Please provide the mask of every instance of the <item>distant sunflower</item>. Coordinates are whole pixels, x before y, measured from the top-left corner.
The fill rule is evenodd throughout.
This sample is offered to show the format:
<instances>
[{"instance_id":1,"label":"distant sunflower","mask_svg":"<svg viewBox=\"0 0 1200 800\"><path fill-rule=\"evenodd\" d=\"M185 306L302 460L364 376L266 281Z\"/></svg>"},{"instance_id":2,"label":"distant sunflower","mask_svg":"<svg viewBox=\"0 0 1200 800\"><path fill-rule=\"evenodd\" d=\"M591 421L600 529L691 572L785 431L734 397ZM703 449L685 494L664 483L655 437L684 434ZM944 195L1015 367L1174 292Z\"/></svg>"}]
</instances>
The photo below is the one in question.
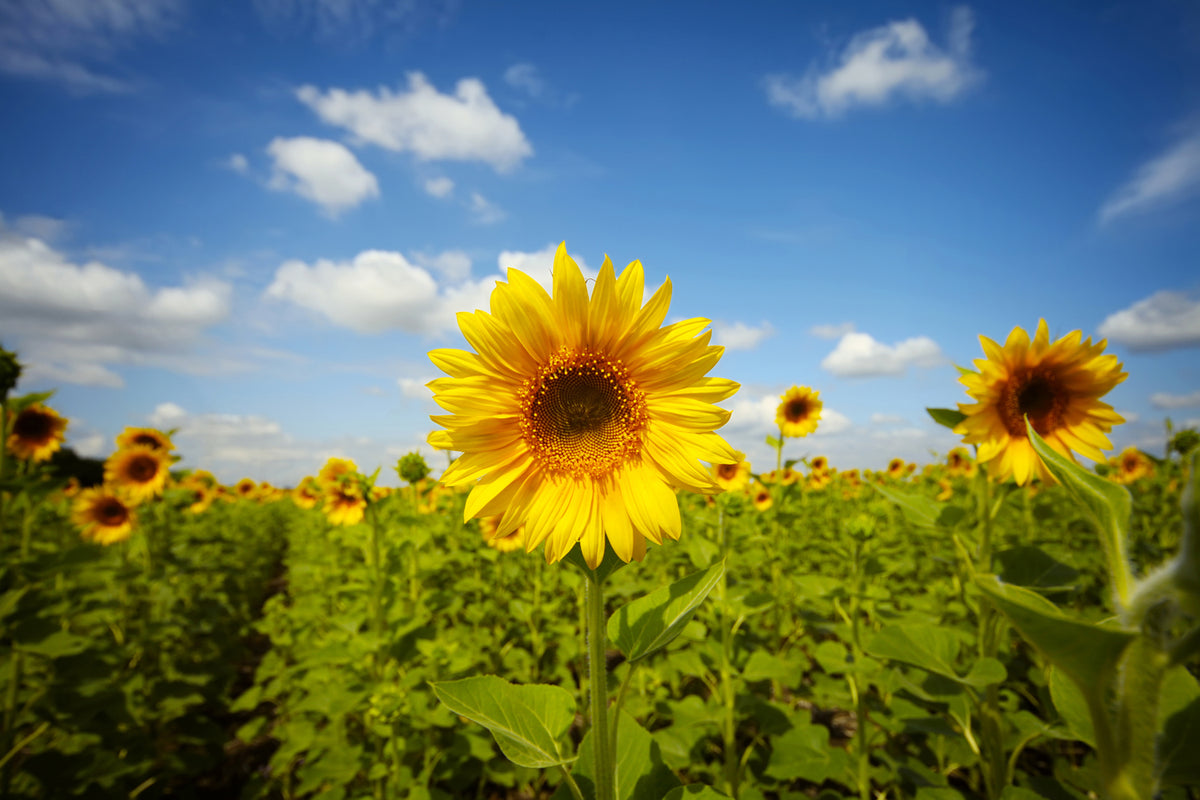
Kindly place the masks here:
<instances>
[{"instance_id":1,"label":"distant sunflower","mask_svg":"<svg viewBox=\"0 0 1200 800\"><path fill-rule=\"evenodd\" d=\"M187 511L193 514L200 514L207 510L211 505L216 496L215 490L203 481L190 480L180 486L190 493L190 503Z\"/></svg>"},{"instance_id":2,"label":"distant sunflower","mask_svg":"<svg viewBox=\"0 0 1200 800\"><path fill-rule=\"evenodd\" d=\"M137 520L133 507L122 494L110 488L97 487L80 491L72 506L72 520L80 529L81 538L105 546L127 540Z\"/></svg>"},{"instance_id":3,"label":"distant sunflower","mask_svg":"<svg viewBox=\"0 0 1200 800\"><path fill-rule=\"evenodd\" d=\"M737 491L743 488L749 481L751 470L751 464L744 460L737 463L725 464L717 464L713 466L713 476L716 483L725 491Z\"/></svg>"},{"instance_id":4,"label":"distant sunflower","mask_svg":"<svg viewBox=\"0 0 1200 800\"><path fill-rule=\"evenodd\" d=\"M975 402L958 406L966 418L953 430L969 444L978 444L978 462L993 462L995 477L1002 480L1011 475L1018 484L1025 484L1035 475L1052 482L1052 475L1033 449L1026 432L1025 417L1051 448L1074 461L1073 450L1095 461L1105 460L1101 450L1113 447L1105 435L1124 419L1099 399L1127 377L1115 355L1103 355L1105 340L1093 345L1090 338L1081 341L1081 331L1074 331L1051 343L1047 323L1041 319L1032 342L1021 327L1014 328L1003 347L985 336L980 338L986 358L973 361L979 372L969 372L959 379Z\"/></svg>"},{"instance_id":5,"label":"distant sunflower","mask_svg":"<svg viewBox=\"0 0 1200 800\"><path fill-rule=\"evenodd\" d=\"M118 449L126 449L137 446L143 446L169 453L174 450L174 446L169 437L165 434L155 429L150 428L126 427L124 431L116 437L116 445Z\"/></svg>"},{"instance_id":6,"label":"distant sunflower","mask_svg":"<svg viewBox=\"0 0 1200 800\"><path fill-rule=\"evenodd\" d=\"M460 313L457 320L474 352L441 348L430 353L431 361L450 376L429 382L435 401L450 413L431 418L447 430L431 433L430 445L463 453L441 476L445 485L458 486L477 482L466 502L465 517L503 515L498 535L505 536L525 524L527 552L545 543L545 559L555 563L578 542L588 566L600 564L607 545L624 561L643 558L646 538L656 542L680 536L681 520L675 488L709 494L721 491L718 483L698 462L739 463L743 457L713 431L727 421L731 413L712 404L733 396L739 384L707 376L724 350L710 345L709 320L692 318L662 328L672 292L669 281L642 307L644 275L640 262L632 262L618 278L606 257L589 297L586 279L561 244L554 259L552 296L529 276L512 268L491 294L491 312Z\"/></svg>"},{"instance_id":7,"label":"distant sunflower","mask_svg":"<svg viewBox=\"0 0 1200 800\"><path fill-rule=\"evenodd\" d=\"M946 501L952 498L954 494L954 488L952 482L946 479L939 479L938 483L940 491L936 498L940 503Z\"/></svg>"},{"instance_id":8,"label":"distant sunflower","mask_svg":"<svg viewBox=\"0 0 1200 800\"><path fill-rule=\"evenodd\" d=\"M1122 451L1114 461L1115 471L1112 477L1118 482L1125 484L1130 484L1142 478L1152 475L1154 471L1154 462L1147 456L1135 447L1131 446Z\"/></svg>"},{"instance_id":9,"label":"distant sunflower","mask_svg":"<svg viewBox=\"0 0 1200 800\"><path fill-rule=\"evenodd\" d=\"M823 405L819 398L819 392L807 387L792 386L781 398L781 402L777 410L776 421L783 437L804 437L816 430L820 418Z\"/></svg>"},{"instance_id":10,"label":"distant sunflower","mask_svg":"<svg viewBox=\"0 0 1200 800\"><path fill-rule=\"evenodd\" d=\"M258 491L258 483L252 479L247 477L238 481L233 488L233 492L235 496L241 499L255 499Z\"/></svg>"},{"instance_id":11,"label":"distant sunflower","mask_svg":"<svg viewBox=\"0 0 1200 800\"><path fill-rule=\"evenodd\" d=\"M385 486L372 486L370 493L370 500L373 502L378 502L390 496L393 488Z\"/></svg>"},{"instance_id":12,"label":"distant sunflower","mask_svg":"<svg viewBox=\"0 0 1200 800\"><path fill-rule=\"evenodd\" d=\"M809 467L811 472L816 473L820 473L827 472L829 469L828 459L822 455L818 455L809 460Z\"/></svg>"},{"instance_id":13,"label":"distant sunflower","mask_svg":"<svg viewBox=\"0 0 1200 800\"><path fill-rule=\"evenodd\" d=\"M773 499L769 488L760 484L752 491L751 500L756 510L760 511L767 511L773 504Z\"/></svg>"},{"instance_id":14,"label":"distant sunflower","mask_svg":"<svg viewBox=\"0 0 1200 800\"><path fill-rule=\"evenodd\" d=\"M524 546L524 526L520 527L506 536L496 536L501 520L500 516L480 517L480 530L487 545L503 553L511 552Z\"/></svg>"},{"instance_id":15,"label":"distant sunflower","mask_svg":"<svg viewBox=\"0 0 1200 800\"><path fill-rule=\"evenodd\" d=\"M357 524L363 520L365 513L367 502L358 483L349 481L327 488L325 492L323 510L330 524L346 526Z\"/></svg>"},{"instance_id":16,"label":"distant sunflower","mask_svg":"<svg viewBox=\"0 0 1200 800\"><path fill-rule=\"evenodd\" d=\"M832 475L828 472L812 472L809 477L807 483L808 488L812 490L821 490L827 487L832 481Z\"/></svg>"},{"instance_id":17,"label":"distant sunflower","mask_svg":"<svg viewBox=\"0 0 1200 800\"><path fill-rule=\"evenodd\" d=\"M962 447L956 447L949 451L947 455L946 464L949 473L953 476L973 477L977 469L975 462L966 448Z\"/></svg>"},{"instance_id":18,"label":"distant sunflower","mask_svg":"<svg viewBox=\"0 0 1200 800\"><path fill-rule=\"evenodd\" d=\"M317 477L318 483L323 487L341 483L344 479L357 473L357 468L355 462L349 459L331 457L321 469Z\"/></svg>"},{"instance_id":19,"label":"distant sunflower","mask_svg":"<svg viewBox=\"0 0 1200 800\"><path fill-rule=\"evenodd\" d=\"M143 502L161 494L168 478L171 459L166 452L141 445L117 451L104 464L104 482L125 492L135 505Z\"/></svg>"},{"instance_id":20,"label":"distant sunflower","mask_svg":"<svg viewBox=\"0 0 1200 800\"><path fill-rule=\"evenodd\" d=\"M294 503L299 507L305 509L309 509L314 508L321 499L322 492L316 478L311 476L307 476L292 490L291 497Z\"/></svg>"},{"instance_id":21,"label":"distant sunflower","mask_svg":"<svg viewBox=\"0 0 1200 800\"><path fill-rule=\"evenodd\" d=\"M802 473L790 467L784 467L780 473L779 483L784 486L789 486L798 483L803 477Z\"/></svg>"},{"instance_id":22,"label":"distant sunflower","mask_svg":"<svg viewBox=\"0 0 1200 800\"><path fill-rule=\"evenodd\" d=\"M17 458L39 462L48 460L53 454L59 450L65 438L65 429L69 421L62 417L54 410L39 403L33 403L15 414L10 414L7 442L7 449Z\"/></svg>"},{"instance_id":23,"label":"distant sunflower","mask_svg":"<svg viewBox=\"0 0 1200 800\"><path fill-rule=\"evenodd\" d=\"M903 478L907 472L907 464L904 459L897 457L890 460L887 469L887 473L888 477L895 479Z\"/></svg>"}]
</instances>

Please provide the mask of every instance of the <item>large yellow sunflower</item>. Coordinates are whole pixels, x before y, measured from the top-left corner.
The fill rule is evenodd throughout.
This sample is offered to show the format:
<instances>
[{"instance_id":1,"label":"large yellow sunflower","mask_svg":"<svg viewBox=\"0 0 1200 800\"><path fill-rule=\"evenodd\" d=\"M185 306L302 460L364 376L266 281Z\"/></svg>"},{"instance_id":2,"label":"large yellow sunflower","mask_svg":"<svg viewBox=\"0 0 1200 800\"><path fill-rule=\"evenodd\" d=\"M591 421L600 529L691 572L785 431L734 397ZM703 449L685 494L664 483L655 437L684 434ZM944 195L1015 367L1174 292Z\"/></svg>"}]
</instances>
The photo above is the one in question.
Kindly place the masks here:
<instances>
[{"instance_id":1,"label":"large yellow sunflower","mask_svg":"<svg viewBox=\"0 0 1200 800\"><path fill-rule=\"evenodd\" d=\"M125 449L136 446L144 446L170 453L175 447L169 437L165 434L155 429L150 428L126 427L124 431L116 437L116 445L118 449Z\"/></svg>"},{"instance_id":2,"label":"large yellow sunflower","mask_svg":"<svg viewBox=\"0 0 1200 800\"><path fill-rule=\"evenodd\" d=\"M442 475L442 482L453 487L479 480L466 502L465 517L503 515L498 535L505 536L525 524L527 552L544 543L547 561L559 561L578 541L588 564L594 568L602 561L606 541L623 561L643 558L646 537L655 542L680 536L680 513L674 490L682 488L710 495L721 490L716 481L698 462L739 463L743 457L713 431L727 421L731 412L712 405L735 394L738 383L706 376L724 350L711 345L707 319L689 319L662 328L672 294L669 279L643 307L644 272L635 260L617 277L607 256L590 295L581 271L563 245L554 256L553 296L526 274L509 269L507 283L499 282L491 297L491 310L457 315L465 337L476 352L440 348L429 353L432 362L450 376L429 382L435 401L450 414L431 418L447 430L431 433L430 445L463 453Z\"/></svg>"},{"instance_id":3,"label":"large yellow sunflower","mask_svg":"<svg viewBox=\"0 0 1200 800\"><path fill-rule=\"evenodd\" d=\"M819 392L806 387L793 386L782 397L777 410L776 421L783 437L803 437L815 431L821 416L823 405L819 398Z\"/></svg>"},{"instance_id":4,"label":"large yellow sunflower","mask_svg":"<svg viewBox=\"0 0 1200 800\"><path fill-rule=\"evenodd\" d=\"M136 517L132 506L125 497L110 488L97 487L82 490L74 500L72 512L73 522L79 527L82 539L106 546L128 539L136 521Z\"/></svg>"},{"instance_id":5,"label":"large yellow sunflower","mask_svg":"<svg viewBox=\"0 0 1200 800\"><path fill-rule=\"evenodd\" d=\"M162 493L169 473L170 458L167 453L144 445L140 445L117 451L104 464L104 483L125 491L133 504L139 504Z\"/></svg>"},{"instance_id":6,"label":"large yellow sunflower","mask_svg":"<svg viewBox=\"0 0 1200 800\"><path fill-rule=\"evenodd\" d=\"M980 338L986 358L973 361L979 372L969 372L959 379L975 402L958 405L966 417L953 431L963 436L965 443L978 445L977 459L979 463L994 462L994 476L1001 480L1011 475L1021 486L1037 475L1048 481L1054 480L1033 449L1025 431L1025 416L1044 441L1058 452L1074 461L1072 450L1098 462L1104 459L1101 450L1113 447L1105 435L1124 419L1099 399L1127 377L1115 355L1102 355L1106 341L1093 344L1090 338L1081 341L1081 331L1074 331L1051 343L1047 323L1041 319L1032 342L1023 328L1014 328L1003 347L985 336Z\"/></svg>"},{"instance_id":7,"label":"large yellow sunflower","mask_svg":"<svg viewBox=\"0 0 1200 800\"><path fill-rule=\"evenodd\" d=\"M52 409L39 403L33 403L16 414L10 414L7 448L16 458L32 460L38 462L47 460L60 448L65 436L65 431L68 421Z\"/></svg>"}]
</instances>

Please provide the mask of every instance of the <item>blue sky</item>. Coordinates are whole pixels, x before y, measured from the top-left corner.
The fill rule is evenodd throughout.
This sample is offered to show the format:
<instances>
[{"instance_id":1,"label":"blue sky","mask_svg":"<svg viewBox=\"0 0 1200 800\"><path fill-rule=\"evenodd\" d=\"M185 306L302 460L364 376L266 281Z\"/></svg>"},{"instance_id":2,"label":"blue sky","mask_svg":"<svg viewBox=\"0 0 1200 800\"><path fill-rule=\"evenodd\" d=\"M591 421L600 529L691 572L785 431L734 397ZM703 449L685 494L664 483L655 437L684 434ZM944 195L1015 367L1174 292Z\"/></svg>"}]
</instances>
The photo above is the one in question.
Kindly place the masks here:
<instances>
[{"instance_id":1,"label":"blue sky","mask_svg":"<svg viewBox=\"0 0 1200 800\"><path fill-rule=\"evenodd\" d=\"M279 0L219 4L187 0L11 0L0 11L0 340L28 364L20 390L59 389L53 404L70 419L69 444L100 457L127 424L176 428L185 465L210 467L226 482L247 476L288 484L337 454L387 469L430 431L429 348L464 346L453 312L484 306L493 283L511 266L548 281L552 249L562 240L587 269L640 259L655 286L669 275L674 286L671 318L707 317L727 353L713 373L742 382L725 435L764 468L777 397L793 383L819 389L827 411L817 435L787 443L786 456L826 454L837 467L883 467L892 455L925 462L957 441L927 419L923 408L967 401L953 366L981 357L978 334L1002 341L1015 325L1107 339L1131 376L1107 398L1131 421L1113 431L1113 443L1162 452L1162 419L1200 425L1200 8L1191 2L1099 3L609 3L605 4Z\"/></svg>"}]
</instances>

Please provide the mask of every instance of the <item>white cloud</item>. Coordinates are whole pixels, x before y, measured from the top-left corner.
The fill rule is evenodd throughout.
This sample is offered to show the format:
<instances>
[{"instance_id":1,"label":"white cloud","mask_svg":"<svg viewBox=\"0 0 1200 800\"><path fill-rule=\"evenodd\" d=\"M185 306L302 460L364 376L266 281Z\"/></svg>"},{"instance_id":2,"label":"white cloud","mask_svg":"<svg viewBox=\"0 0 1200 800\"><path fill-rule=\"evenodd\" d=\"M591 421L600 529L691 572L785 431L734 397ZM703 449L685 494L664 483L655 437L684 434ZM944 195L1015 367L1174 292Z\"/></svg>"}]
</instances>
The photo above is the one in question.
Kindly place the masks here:
<instances>
[{"instance_id":1,"label":"white cloud","mask_svg":"<svg viewBox=\"0 0 1200 800\"><path fill-rule=\"evenodd\" d=\"M821 363L822 368L840 377L868 377L903 374L910 366L927 368L937 366L945 362L945 357L940 348L933 340L923 336L907 339L890 346L877 341L867 333L852 332L843 335L837 346Z\"/></svg>"},{"instance_id":2,"label":"white cloud","mask_svg":"<svg viewBox=\"0 0 1200 800\"><path fill-rule=\"evenodd\" d=\"M232 287L210 277L199 277L184 285L150 289L136 273L119 271L96 260L77 265L42 241L0 228L0 335L17 335L22 359L29 363L28 378L106 386L121 386L121 377L109 367L120 364L152 364L180 369L180 357L193 351L207 329L229 317Z\"/></svg>"},{"instance_id":3,"label":"white cloud","mask_svg":"<svg viewBox=\"0 0 1200 800\"><path fill-rule=\"evenodd\" d=\"M1172 291L1159 291L1148 298L1138 301L1131 306L1108 316L1100 325L1098 331L1099 335L1132 350L1162 350L1200 345L1200 300L1194 299L1184 292Z\"/></svg>"},{"instance_id":4,"label":"white cloud","mask_svg":"<svg viewBox=\"0 0 1200 800\"><path fill-rule=\"evenodd\" d=\"M506 216L503 210L489 201L481 194L477 192L472 192L469 207L475 217L476 222L483 224L492 224L502 220Z\"/></svg>"},{"instance_id":5,"label":"white cloud","mask_svg":"<svg viewBox=\"0 0 1200 800\"><path fill-rule=\"evenodd\" d=\"M507 275L508 269L516 269L535 279L550 292L552 288L553 264L558 245L552 243L537 251L502 251L498 258L498 265L502 274ZM569 254L579 267L586 280L593 281L599 273L590 268L582 257L573 253Z\"/></svg>"},{"instance_id":6,"label":"white cloud","mask_svg":"<svg viewBox=\"0 0 1200 800\"><path fill-rule=\"evenodd\" d=\"M1150 402L1154 407L1162 409L1174 409L1200 407L1200 389L1187 395L1177 395L1166 393L1155 393L1150 398Z\"/></svg>"},{"instance_id":7,"label":"white cloud","mask_svg":"<svg viewBox=\"0 0 1200 800\"><path fill-rule=\"evenodd\" d=\"M269 185L272 189L293 192L320 205L327 215L334 216L380 194L376 177L363 167L346 147L337 142L307 137L285 138L280 137L273 140L266 150L274 160L273 172Z\"/></svg>"},{"instance_id":8,"label":"white cloud","mask_svg":"<svg viewBox=\"0 0 1200 800\"><path fill-rule=\"evenodd\" d=\"M278 268L272 283L265 292L267 297L287 301L323 315L335 324L363 333L378 333L392 328L412 333L431 334L455 327L454 315L459 311L488 308L490 293L498 276L441 287L428 271L412 263L398 252L370 250L361 252L351 261L338 262L322 259L311 265L298 260L287 261Z\"/></svg>"},{"instance_id":9,"label":"white cloud","mask_svg":"<svg viewBox=\"0 0 1200 800\"><path fill-rule=\"evenodd\" d=\"M408 88L394 91L382 86L375 94L365 90L349 91L335 87L324 93L312 85L301 86L295 94L324 121L346 129L359 140L398 152L411 152L421 161L443 160L481 161L502 172L513 169L534 152L514 117L500 111L491 99L483 83L474 77L459 80L453 95L439 93L420 72L408 74Z\"/></svg>"},{"instance_id":10,"label":"white cloud","mask_svg":"<svg viewBox=\"0 0 1200 800\"><path fill-rule=\"evenodd\" d=\"M245 175L249 169L249 162L245 155L238 153L233 153L225 159L222 163L226 168L238 174Z\"/></svg>"},{"instance_id":11,"label":"white cloud","mask_svg":"<svg viewBox=\"0 0 1200 800\"><path fill-rule=\"evenodd\" d=\"M510 86L521 90L527 93L532 97L537 98L543 94L546 88L546 84L533 64L527 63L519 63L511 66L504 72L504 80Z\"/></svg>"},{"instance_id":12,"label":"white cloud","mask_svg":"<svg viewBox=\"0 0 1200 800\"><path fill-rule=\"evenodd\" d=\"M135 89L134 81L95 71L89 62L111 62L116 52L140 39L160 36L180 21L182 0L106 0L102 2L27 0L8 0L0 4L0 72L58 84L75 93L121 93Z\"/></svg>"},{"instance_id":13,"label":"white cloud","mask_svg":"<svg viewBox=\"0 0 1200 800\"><path fill-rule=\"evenodd\" d=\"M816 325L809 329L810 334L818 338L830 340L834 339L838 339L845 335L854 331L855 327L854 323L848 322L835 325L828 324L820 325Z\"/></svg>"},{"instance_id":14,"label":"white cloud","mask_svg":"<svg viewBox=\"0 0 1200 800\"><path fill-rule=\"evenodd\" d=\"M1140 166L1131 178L1107 199L1098 212L1100 223L1106 223L1123 215L1143 212L1184 198L1195 193L1200 186L1200 121L1194 121L1183 128L1182 135L1164 152Z\"/></svg>"},{"instance_id":15,"label":"white cloud","mask_svg":"<svg viewBox=\"0 0 1200 800\"><path fill-rule=\"evenodd\" d=\"M453 282L460 282L465 280L469 277L472 266L471 258L464 252L459 250L451 250L436 254L429 254L420 252L412 254L413 260L422 267L435 270L447 280Z\"/></svg>"},{"instance_id":16,"label":"white cloud","mask_svg":"<svg viewBox=\"0 0 1200 800\"><path fill-rule=\"evenodd\" d=\"M318 41L344 52L364 45L372 39L382 38L393 47L427 24L446 25L456 12L459 3L455 0L424 0L420 2L382 2L378 0L253 0L253 5L269 32L278 37L310 35Z\"/></svg>"},{"instance_id":17,"label":"white cloud","mask_svg":"<svg viewBox=\"0 0 1200 800\"><path fill-rule=\"evenodd\" d=\"M875 412L870 415L870 423L874 425L896 425L905 423L906 419L900 415Z\"/></svg>"},{"instance_id":18,"label":"white cloud","mask_svg":"<svg viewBox=\"0 0 1200 800\"><path fill-rule=\"evenodd\" d=\"M426 180L423 185L426 192L433 197L442 198L448 197L452 194L455 185L453 180L443 176Z\"/></svg>"},{"instance_id":19,"label":"white cloud","mask_svg":"<svg viewBox=\"0 0 1200 800\"><path fill-rule=\"evenodd\" d=\"M425 385L434 378L430 377L420 378L400 377L397 382L401 390L403 396L416 399L427 400L432 398L432 393Z\"/></svg>"},{"instance_id":20,"label":"white cloud","mask_svg":"<svg viewBox=\"0 0 1200 800\"><path fill-rule=\"evenodd\" d=\"M975 20L970 10L962 6L952 13L946 48L933 45L921 24L913 19L892 22L856 35L841 53L837 65L822 73L814 65L804 77L779 74L767 76L765 86L769 103L802 118L835 118L856 106L880 106L900 96L912 101L931 100L945 104L957 98L981 78L981 73L971 62L971 35Z\"/></svg>"},{"instance_id":21,"label":"white cloud","mask_svg":"<svg viewBox=\"0 0 1200 800\"><path fill-rule=\"evenodd\" d=\"M713 343L729 350L747 350L754 349L765 339L774 334L774 330L769 322L764 322L757 327L749 326L742 322L728 323L721 321L714 321L711 326L714 334Z\"/></svg>"}]
</instances>

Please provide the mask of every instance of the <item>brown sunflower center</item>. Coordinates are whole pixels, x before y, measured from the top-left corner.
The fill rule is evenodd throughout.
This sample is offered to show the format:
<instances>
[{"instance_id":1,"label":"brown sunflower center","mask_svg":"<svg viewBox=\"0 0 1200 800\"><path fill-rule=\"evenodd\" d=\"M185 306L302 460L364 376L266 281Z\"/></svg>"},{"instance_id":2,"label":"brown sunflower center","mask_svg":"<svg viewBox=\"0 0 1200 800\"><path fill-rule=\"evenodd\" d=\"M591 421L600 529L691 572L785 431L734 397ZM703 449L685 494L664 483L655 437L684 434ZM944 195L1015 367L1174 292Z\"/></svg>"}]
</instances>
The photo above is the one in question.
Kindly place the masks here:
<instances>
[{"instance_id":1,"label":"brown sunflower center","mask_svg":"<svg viewBox=\"0 0 1200 800\"><path fill-rule=\"evenodd\" d=\"M785 418L790 422L802 422L810 415L810 405L807 398L789 400L786 404L784 414Z\"/></svg>"},{"instance_id":2,"label":"brown sunflower center","mask_svg":"<svg viewBox=\"0 0 1200 800\"><path fill-rule=\"evenodd\" d=\"M639 456L648 417L644 392L638 388L622 364L601 354L564 348L540 368L536 377L525 382L520 392L521 414L520 426L524 440L544 468L552 474L598 478L607 476L628 459Z\"/></svg>"},{"instance_id":3,"label":"brown sunflower center","mask_svg":"<svg viewBox=\"0 0 1200 800\"><path fill-rule=\"evenodd\" d=\"M1039 435L1046 436L1060 426L1063 412L1067 405L1068 397L1055 372L1042 368L1027 372L1016 372L1002 389L998 406L1004 426L1011 436L1024 438L1026 434L1024 417L1028 416L1030 422Z\"/></svg>"},{"instance_id":4,"label":"brown sunflower center","mask_svg":"<svg viewBox=\"0 0 1200 800\"><path fill-rule=\"evenodd\" d=\"M95 504L93 514L98 523L107 527L114 527L122 525L129 519L129 510L119 499L112 497L104 497Z\"/></svg>"},{"instance_id":5,"label":"brown sunflower center","mask_svg":"<svg viewBox=\"0 0 1200 800\"><path fill-rule=\"evenodd\" d=\"M12 433L21 441L30 442L43 442L49 440L53 435L53 419L50 415L35 409L27 409L18 415L14 421Z\"/></svg>"},{"instance_id":6,"label":"brown sunflower center","mask_svg":"<svg viewBox=\"0 0 1200 800\"><path fill-rule=\"evenodd\" d=\"M134 445L146 446L156 450L163 449L163 443L159 438L151 434L145 433L141 433L134 437L132 441Z\"/></svg>"},{"instance_id":7,"label":"brown sunflower center","mask_svg":"<svg viewBox=\"0 0 1200 800\"><path fill-rule=\"evenodd\" d=\"M717 475L720 479L728 481L735 479L737 477L739 470L739 464L722 464L717 466Z\"/></svg>"},{"instance_id":8,"label":"brown sunflower center","mask_svg":"<svg viewBox=\"0 0 1200 800\"><path fill-rule=\"evenodd\" d=\"M137 454L129 459L126 469L127 474L132 481L138 483L148 483L158 474L159 462L152 456L145 454Z\"/></svg>"}]
</instances>

